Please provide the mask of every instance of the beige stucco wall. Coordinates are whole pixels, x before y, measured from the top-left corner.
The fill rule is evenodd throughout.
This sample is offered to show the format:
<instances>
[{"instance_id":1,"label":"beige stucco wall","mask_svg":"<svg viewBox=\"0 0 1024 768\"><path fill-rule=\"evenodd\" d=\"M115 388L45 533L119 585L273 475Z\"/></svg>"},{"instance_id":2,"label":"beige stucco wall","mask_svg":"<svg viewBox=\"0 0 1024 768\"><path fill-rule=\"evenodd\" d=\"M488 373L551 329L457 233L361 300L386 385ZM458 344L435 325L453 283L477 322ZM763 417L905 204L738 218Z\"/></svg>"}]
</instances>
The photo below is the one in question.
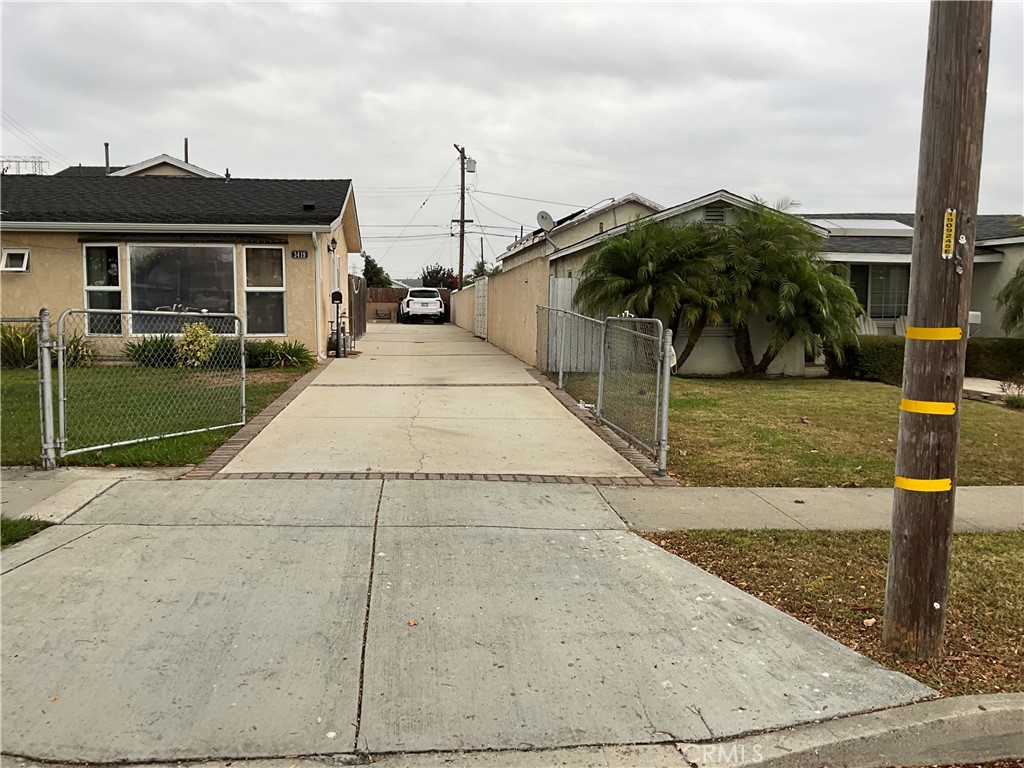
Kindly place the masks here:
<instances>
[{"instance_id":1,"label":"beige stucco wall","mask_svg":"<svg viewBox=\"0 0 1024 768\"><path fill-rule=\"evenodd\" d=\"M733 329L728 326L706 328L690 356L678 371L680 375L697 375L715 376L741 372L742 368L735 350ZM769 366L768 376L803 376L805 371L803 340L798 338L790 342L785 349ZM756 363L763 354L770 336L771 325L761 318L756 318L751 323L751 339ZM674 346L678 354L684 349L687 339L682 330L679 337L674 339Z\"/></svg>"},{"instance_id":2,"label":"beige stucco wall","mask_svg":"<svg viewBox=\"0 0 1024 768\"><path fill-rule=\"evenodd\" d=\"M538 259L514 269L508 270L488 280L488 341L503 350L531 365L536 365L537 306L547 304L549 275L547 259Z\"/></svg>"},{"instance_id":3,"label":"beige stucco wall","mask_svg":"<svg viewBox=\"0 0 1024 768\"><path fill-rule=\"evenodd\" d=\"M54 320L64 309L84 306L84 255L77 233L37 233L0 231L0 248L30 248L30 271L25 273L0 272L0 314L8 317L37 315L41 307L49 309Z\"/></svg>"},{"instance_id":4,"label":"beige stucco wall","mask_svg":"<svg viewBox=\"0 0 1024 768\"><path fill-rule=\"evenodd\" d=\"M84 280L84 249L77 233L1 232L0 240L1 247L30 247L30 271L26 273L0 272L0 312L5 316L34 316L43 307L48 308L55 320L65 309L86 307ZM285 244L276 247L284 248L286 335L273 338L300 341L311 350L324 349L327 335L327 317L333 318L333 307L330 303L330 284L326 270L328 257L326 245L332 235L317 237L321 244L321 261L324 277L320 299L321 309L321 333L317 337L316 253L312 235L289 235ZM246 311L244 245L235 243L235 311L244 319ZM130 308L130 269L127 251L134 240L127 238L118 242L122 308ZM344 280L348 267L348 256L343 232L340 227L333 235L338 238L338 267ZM310 254L308 259L291 259L291 252L304 250ZM192 242L203 244L201 237Z\"/></svg>"},{"instance_id":5,"label":"beige stucco wall","mask_svg":"<svg viewBox=\"0 0 1024 768\"><path fill-rule=\"evenodd\" d=\"M1004 253L1002 264L975 263L973 273L970 310L982 312L982 325L972 333L978 336L1001 337L1005 335L1001 327L1002 309L998 307L996 297L1014 274L1024 259L1024 244L994 246ZM1011 336L1024 337L1024 330L1019 330Z\"/></svg>"},{"instance_id":6,"label":"beige stucco wall","mask_svg":"<svg viewBox=\"0 0 1024 768\"><path fill-rule=\"evenodd\" d=\"M619 225L631 222L655 212L652 208L633 201L627 201L592 218L570 222L550 232L550 239L558 247L566 247ZM542 236L537 236L532 244L501 260L503 269L512 269L542 256L549 256L553 250L550 241Z\"/></svg>"},{"instance_id":7,"label":"beige stucco wall","mask_svg":"<svg viewBox=\"0 0 1024 768\"><path fill-rule=\"evenodd\" d=\"M462 328L471 332L475 332L475 286L471 285L451 295L451 314L452 322Z\"/></svg>"}]
</instances>

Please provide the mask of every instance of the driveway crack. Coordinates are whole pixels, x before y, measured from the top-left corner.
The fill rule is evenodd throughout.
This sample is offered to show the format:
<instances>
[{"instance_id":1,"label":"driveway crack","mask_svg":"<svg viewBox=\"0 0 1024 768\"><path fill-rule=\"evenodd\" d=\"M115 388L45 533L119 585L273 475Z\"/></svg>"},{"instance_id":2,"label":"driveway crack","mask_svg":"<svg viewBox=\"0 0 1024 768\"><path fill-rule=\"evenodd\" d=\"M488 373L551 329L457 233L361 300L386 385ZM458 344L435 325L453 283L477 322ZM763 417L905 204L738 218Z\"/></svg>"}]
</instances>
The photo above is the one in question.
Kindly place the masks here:
<instances>
[{"instance_id":1,"label":"driveway crack","mask_svg":"<svg viewBox=\"0 0 1024 768\"><path fill-rule=\"evenodd\" d=\"M419 473L423 472L423 468L426 458L426 452L417 447L413 434L413 430L416 425L416 420L422 417L423 401L423 393L415 390L414 395L416 403L415 411L411 419L407 433L408 440L411 448L419 454L419 460L415 472Z\"/></svg>"}]
</instances>

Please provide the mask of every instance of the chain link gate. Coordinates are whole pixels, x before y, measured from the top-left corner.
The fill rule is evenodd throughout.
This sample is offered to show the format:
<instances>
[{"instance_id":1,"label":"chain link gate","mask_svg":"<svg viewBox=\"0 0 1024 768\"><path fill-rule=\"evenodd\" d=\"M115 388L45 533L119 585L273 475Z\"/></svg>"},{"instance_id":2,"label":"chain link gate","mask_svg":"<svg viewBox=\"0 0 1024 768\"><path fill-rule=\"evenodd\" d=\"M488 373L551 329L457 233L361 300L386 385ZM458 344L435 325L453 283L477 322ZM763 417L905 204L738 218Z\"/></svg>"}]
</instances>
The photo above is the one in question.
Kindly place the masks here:
<instances>
[{"instance_id":1,"label":"chain link gate","mask_svg":"<svg viewBox=\"0 0 1024 768\"><path fill-rule=\"evenodd\" d=\"M56 447L62 457L84 452L245 425L245 328L239 315L222 313L69 309L59 316L56 339L58 428ZM189 329L198 323L213 333Z\"/></svg>"},{"instance_id":2,"label":"chain link gate","mask_svg":"<svg viewBox=\"0 0 1024 768\"><path fill-rule=\"evenodd\" d=\"M671 331L665 330L658 319L611 317L603 321L565 310L539 306L537 324L537 367L557 381L557 386L591 409L598 419L656 459L660 474L667 469L669 382L673 352Z\"/></svg>"}]
</instances>

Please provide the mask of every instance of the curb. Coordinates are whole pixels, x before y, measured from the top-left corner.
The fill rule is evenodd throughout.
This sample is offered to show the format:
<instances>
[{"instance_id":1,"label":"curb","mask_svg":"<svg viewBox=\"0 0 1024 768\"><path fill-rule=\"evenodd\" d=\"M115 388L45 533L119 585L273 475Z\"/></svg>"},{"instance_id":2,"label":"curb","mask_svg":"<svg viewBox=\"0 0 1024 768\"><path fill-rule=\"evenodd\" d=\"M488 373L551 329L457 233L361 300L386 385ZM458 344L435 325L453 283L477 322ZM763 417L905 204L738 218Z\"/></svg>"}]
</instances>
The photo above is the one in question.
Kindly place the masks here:
<instances>
[{"instance_id":1,"label":"curb","mask_svg":"<svg viewBox=\"0 0 1024 768\"><path fill-rule=\"evenodd\" d=\"M1024 759L1024 694L994 694L941 699L779 731L709 744L678 744L678 750L692 768L704 768L756 766L760 768L818 768L822 766L843 766L847 768L886 768L892 766L946 765L985 762L1003 759Z\"/></svg>"}]
</instances>

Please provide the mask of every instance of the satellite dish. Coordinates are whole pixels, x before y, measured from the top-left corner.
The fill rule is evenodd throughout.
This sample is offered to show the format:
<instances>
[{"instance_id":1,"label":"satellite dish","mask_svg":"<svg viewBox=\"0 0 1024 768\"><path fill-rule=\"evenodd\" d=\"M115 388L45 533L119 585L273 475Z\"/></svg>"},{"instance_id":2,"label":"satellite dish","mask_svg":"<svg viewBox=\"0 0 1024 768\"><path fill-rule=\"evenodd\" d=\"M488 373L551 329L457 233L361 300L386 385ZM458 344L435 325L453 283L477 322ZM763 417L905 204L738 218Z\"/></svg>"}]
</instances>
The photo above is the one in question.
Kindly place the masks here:
<instances>
[{"instance_id":1,"label":"satellite dish","mask_svg":"<svg viewBox=\"0 0 1024 768\"><path fill-rule=\"evenodd\" d=\"M541 210L537 215L537 221L540 227L546 232L551 230L554 226L554 221L551 215L546 211Z\"/></svg>"}]
</instances>

